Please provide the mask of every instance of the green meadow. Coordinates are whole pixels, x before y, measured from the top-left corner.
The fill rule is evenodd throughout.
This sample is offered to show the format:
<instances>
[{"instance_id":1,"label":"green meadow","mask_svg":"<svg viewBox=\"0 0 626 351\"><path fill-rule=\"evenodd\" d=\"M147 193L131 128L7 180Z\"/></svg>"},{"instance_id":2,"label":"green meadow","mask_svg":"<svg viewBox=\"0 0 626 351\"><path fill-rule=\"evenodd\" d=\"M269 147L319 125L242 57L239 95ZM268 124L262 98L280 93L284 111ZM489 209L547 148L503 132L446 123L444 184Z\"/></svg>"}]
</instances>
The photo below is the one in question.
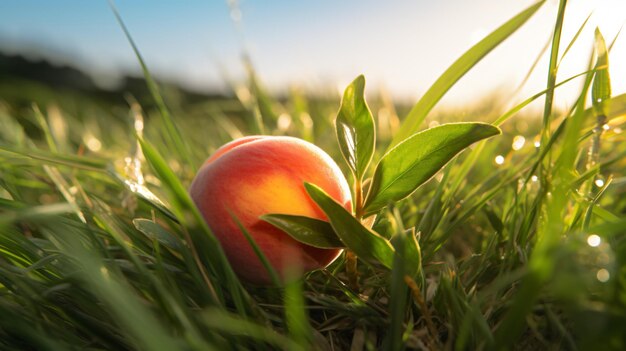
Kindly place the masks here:
<instances>
[{"instance_id":1,"label":"green meadow","mask_svg":"<svg viewBox=\"0 0 626 351\"><path fill-rule=\"evenodd\" d=\"M612 93L610 75L611 45L621 38L604 37L599 30L587 57L567 56L578 37L561 37L566 1L561 1L550 44L546 48L550 58L545 89L516 102L494 94L461 110L436 106L449 89L479 62L542 9L542 1L509 19L459 57L414 104L398 103L384 91L368 90L367 77L359 76L342 92L290 90L279 97L268 92L250 62L247 82L227 96L202 97L163 83L151 76L150 69L118 16L144 74L139 88L112 93L55 88L34 79L0 78L0 350L595 350L626 350L626 132L626 96ZM307 192L330 220L317 228L302 218L272 218L297 240L319 244L322 237L332 239L345 249L340 257L326 268L267 286L254 286L238 279L218 241L186 190L205 159L221 145L246 135L294 136L318 145L338 163L352 188L353 212L343 209L318 187L307 185ZM567 110L553 105L553 97L565 83L581 86ZM583 61L588 69L561 81L556 78L562 59ZM312 237L297 236L304 231Z\"/></svg>"}]
</instances>

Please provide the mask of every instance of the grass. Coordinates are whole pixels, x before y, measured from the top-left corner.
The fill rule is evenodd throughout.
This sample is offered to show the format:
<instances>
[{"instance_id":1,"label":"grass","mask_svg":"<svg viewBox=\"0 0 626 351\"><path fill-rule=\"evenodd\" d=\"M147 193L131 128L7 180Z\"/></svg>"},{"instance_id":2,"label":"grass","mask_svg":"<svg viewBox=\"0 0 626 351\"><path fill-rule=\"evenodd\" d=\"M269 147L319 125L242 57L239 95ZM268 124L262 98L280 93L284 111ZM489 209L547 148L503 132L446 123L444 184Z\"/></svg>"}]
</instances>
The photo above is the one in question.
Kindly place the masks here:
<instances>
[{"instance_id":1,"label":"grass","mask_svg":"<svg viewBox=\"0 0 626 351\"><path fill-rule=\"evenodd\" d=\"M560 85L553 70L545 90L505 112L490 103L467 107L467 116L500 126L504 135L480 142L451 161L438 174L409 197L381 211L372 229L391 242L396 251L390 270L372 261L358 260L358 287L351 283L354 261L343 256L325 269L292 281L283 288L262 288L244 285L234 274L218 243L185 191L198 167L214 149L235 137L264 131L274 135L292 135L316 142L341 164L346 175L355 170L343 166L334 126L340 100L312 98L295 91L285 99L275 99L265 92L252 69L248 100L215 100L194 104L178 104L162 94L141 59L156 106L144 111L132 98L127 106L105 106L83 97L45 96L45 104L25 105L6 95L0 102L0 348L22 350L177 350L273 350L530 349L617 350L626 348L626 195L625 95L611 96L603 40L599 34L581 90L570 112L552 109L550 96ZM397 132L412 134L428 124L461 121L428 113L442 95L475 63L520 26L529 10L462 56L414 108L393 105L387 97L370 94L369 103L378 132L373 160L380 160L384 149L404 139ZM564 11L559 11L550 59L552 69L564 58L558 47ZM546 97L544 113L535 115L522 110L530 101ZM404 279L408 266L421 252L421 264L416 280ZM493 162L501 154L503 164Z\"/></svg>"}]
</instances>

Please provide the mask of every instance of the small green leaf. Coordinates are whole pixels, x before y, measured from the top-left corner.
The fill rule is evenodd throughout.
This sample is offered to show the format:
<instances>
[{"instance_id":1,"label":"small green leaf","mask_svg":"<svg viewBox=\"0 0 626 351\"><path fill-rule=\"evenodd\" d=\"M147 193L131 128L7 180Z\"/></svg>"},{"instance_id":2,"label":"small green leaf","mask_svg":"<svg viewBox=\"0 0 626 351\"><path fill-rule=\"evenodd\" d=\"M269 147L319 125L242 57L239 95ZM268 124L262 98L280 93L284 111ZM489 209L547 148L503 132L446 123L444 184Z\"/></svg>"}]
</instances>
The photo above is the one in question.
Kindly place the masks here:
<instances>
[{"instance_id":1,"label":"small green leaf","mask_svg":"<svg viewBox=\"0 0 626 351\"><path fill-rule=\"evenodd\" d=\"M418 187L429 179L451 159L462 150L475 142L500 133L500 129L492 125L481 123L454 123L443 125L423 131L412 136L396 146L383 156L376 169L369 192L365 201L364 208L366 215L374 213L384 207L391 202L398 201L408 196L415 191Z\"/></svg>"},{"instance_id":2,"label":"small green leaf","mask_svg":"<svg viewBox=\"0 0 626 351\"><path fill-rule=\"evenodd\" d=\"M608 58L608 53L604 39L600 31L596 27L595 36L595 41L597 56L596 66L595 67L597 70L594 77L592 88L592 103L595 110L600 114L604 114L604 101L611 98L611 85L608 67L609 63Z\"/></svg>"},{"instance_id":3,"label":"small green leaf","mask_svg":"<svg viewBox=\"0 0 626 351\"><path fill-rule=\"evenodd\" d=\"M542 0L524 10L495 30L467 51L448 68L437 80L413 107L408 114L389 146L388 151L395 146L419 130L421 124L427 115L437 103L451 87L484 57L525 23L546 1Z\"/></svg>"},{"instance_id":4,"label":"small green leaf","mask_svg":"<svg viewBox=\"0 0 626 351\"><path fill-rule=\"evenodd\" d=\"M335 122L338 142L343 156L347 162L349 167L357 180L361 180L372 158L375 141L375 129L372 114L365 100L364 94L365 80L364 76L360 74L345 90L341 105Z\"/></svg>"},{"instance_id":5,"label":"small green leaf","mask_svg":"<svg viewBox=\"0 0 626 351\"><path fill-rule=\"evenodd\" d=\"M310 196L324 212L328 216L331 226L345 245L356 254L363 259L380 263L391 270L393 264L394 250L390 243L383 237L362 225L354 216L334 200L321 189L313 184L305 183L305 188Z\"/></svg>"},{"instance_id":6,"label":"small green leaf","mask_svg":"<svg viewBox=\"0 0 626 351\"><path fill-rule=\"evenodd\" d=\"M345 246L337 236L332 227L328 222L308 217L292 215L278 214L270 214L259 217L263 220L282 230L298 241L314 247L323 248L341 248Z\"/></svg>"},{"instance_id":7,"label":"small green leaf","mask_svg":"<svg viewBox=\"0 0 626 351\"><path fill-rule=\"evenodd\" d=\"M143 218L135 218L132 222L136 229L148 237L157 241L165 246L176 250L180 250L183 246L180 240L176 237L167 231L159 224L151 220Z\"/></svg>"}]
</instances>

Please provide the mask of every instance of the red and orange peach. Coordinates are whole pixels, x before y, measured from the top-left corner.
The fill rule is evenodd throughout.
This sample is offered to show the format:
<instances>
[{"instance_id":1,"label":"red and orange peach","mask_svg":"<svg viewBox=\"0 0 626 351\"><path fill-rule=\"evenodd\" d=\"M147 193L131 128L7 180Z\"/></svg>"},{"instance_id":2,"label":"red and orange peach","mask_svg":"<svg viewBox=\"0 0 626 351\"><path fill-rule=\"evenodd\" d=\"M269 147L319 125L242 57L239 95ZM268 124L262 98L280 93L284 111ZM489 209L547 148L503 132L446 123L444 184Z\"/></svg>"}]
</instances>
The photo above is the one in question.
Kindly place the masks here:
<instances>
[{"instance_id":1,"label":"red and orange peach","mask_svg":"<svg viewBox=\"0 0 626 351\"><path fill-rule=\"evenodd\" d=\"M220 242L235 272L245 281L255 284L266 285L272 281L269 274L234 220L234 215L249 233L274 269L284 278L286 266L297 265L305 272L328 266L340 253L340 249L321 249L301 243L270 224L259 219L263 214L285 214L298 215L327 220L326 216L309 197L304 187L304 181L317 185L348 210L351 210L350 189L339 168L329 155L315 145L293 137L275 136L250 136L233 141L221 147L202 166L191 185L190 194L209 226Z\"/></svg>"}]
</instances>

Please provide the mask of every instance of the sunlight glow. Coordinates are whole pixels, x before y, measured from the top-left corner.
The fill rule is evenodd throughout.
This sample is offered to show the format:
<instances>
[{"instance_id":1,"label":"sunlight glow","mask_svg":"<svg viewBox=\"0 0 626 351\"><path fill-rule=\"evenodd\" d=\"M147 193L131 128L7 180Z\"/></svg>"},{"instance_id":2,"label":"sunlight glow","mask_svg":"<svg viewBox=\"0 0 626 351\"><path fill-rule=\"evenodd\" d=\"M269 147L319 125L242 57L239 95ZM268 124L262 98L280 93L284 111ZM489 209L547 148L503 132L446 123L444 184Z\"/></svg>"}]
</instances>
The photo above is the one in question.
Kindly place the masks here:
<instances>
[{"instance_id":1,"label":"sunlight glow","mask_svg":"<svg viewBox=\"0 0 626 351\"><path fill-rule=\"evenodd\" d=\"M290 128L291 122L291 116L285 113L282 113L278 118L277 123L278 130L285 131Z\"/></svg>"},{"instance_id":2,"label":"sunlight glow","mask_svg":"<svg viewBox=\"0 0 626 351\"><path fill-rule=\"evenodd\" d=\"M524 145L526 140L523 136L519 135L518 135L514 137L512 145L512 149L516 151L521 149Z\"/></svg>"},{"instance_id":3,"label":"sunlight glow","mask_svg":"<svg viewBox=\"0 0 626 351\"><path fill-rule=\"evenodd\" d=\"M598 235L594 234L593 234L589 236L588 235L587 241L588 245L592 247L596 247L600 245L601 241L601 239Z\"/></svg>"},{"instance_id":4,"label":"sunlight glow","mask_svg":"<svg viewBox=\"0 0 626 351\"><path fill-rule=\"evenodd\" d=\"M596 179L595 182L594 182L597 187L603 187L605 183L604 180L600 179Z\"/></svg>"},{"instance_id":5,"label":"sunlight glow","mask_svg":"<svg viewBox=\"0 0 626 351\"><path fill-rule=\"evenodd\" d=\"M499 165L502 165L503 164L505 160L503 156L501 155L499 155L495 157L495 163Z\"/></svg>"},{"instance_id":6,"label":"sunlight glow","mask_svg":"<svg viewBox=\"0 0 626 351\"><path fill-rule=\"evenodd\" d=\"M598 28L604 37L607 46L611 45L620 29L626 24L626 13L623 0L598 0L594 1L582 1L574 3L569 9L571 17L584 18L591 14L586 31L590 34L586 37L593 41L593 29ZM623 63L626 58L626 42L621 38L617 38L614 46L610 49L609 60L609 70L611 77L622 77L626 76L626 67ZM612 79L613 91L622 91L626 88L626 84L623 79ZM572 33L577 29L572 26ZM581 51L585 46L580 44Z\"/></svg>"},{"instance_id":7,"label":"sunlight glow","mask_svg":"<svg viewBox=\"0 0 626 351\"><path fill-rule=\"evenodd\" d=\"M96 138L92 136L89 136L86 141L85 144L90 151L96 152L100 151L102 147L102 143Z\"/></svg>"}]
</instances>

